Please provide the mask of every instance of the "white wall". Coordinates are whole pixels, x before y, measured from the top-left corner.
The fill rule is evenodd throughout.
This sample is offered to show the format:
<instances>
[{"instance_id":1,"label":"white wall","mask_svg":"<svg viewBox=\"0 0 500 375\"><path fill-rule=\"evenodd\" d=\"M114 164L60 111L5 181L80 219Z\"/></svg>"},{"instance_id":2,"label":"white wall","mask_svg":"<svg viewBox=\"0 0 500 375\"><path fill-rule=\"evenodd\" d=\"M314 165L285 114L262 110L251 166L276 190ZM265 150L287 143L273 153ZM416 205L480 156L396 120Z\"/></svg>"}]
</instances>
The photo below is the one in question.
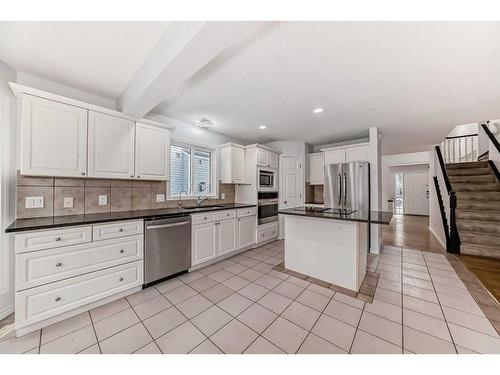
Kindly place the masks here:
<instances>
[{"instance_id":1,"label":"white wall","mask_svg":"<svg viewBox=\"0 0 500 375\"><path fill-rule=\"evenodd\" d=\"M16 154L17 150L16 143L16 101L8 85L8 81L16 81L16 71L12 68L1 62L0 63L0 174L0 319L8 315L13 311L14 303L14 255L13 236L4 233L5 228L15 219L15 189L16 167Z\"/></svg>"},{"instance_id":2,"label":"white wall","mask_svg":"<svg viewBox=\"0 0 500 375\"><path fill-rule=\"evenodd\" d=\"M470 124L466 124L455 126L447 136L448 137L454 137L471 135L478 134L478 128L479 124L477 123L472 123Z\"/></svg>"},{"instance_id":3,"label":"white wall","mask_svg":"<svg viewBox=\"0 0 500 375\"><path fill-rule=\"evenodd\" d=\"M382 196L381 192L382 188L381 169L382 169L381 154L381 135L377 127L371 127L369 130L369 140L370 142L368 152L368 160L370 164L370 203L372 211L382 211ZM382 240L380 225L371 225L371 245L370 252L378 254L381 246Z\"/></svg>"},{"instance_id":4,"label":"white wall","mask_svg":"<svg viewBox=\"0 0 500 375\"><path fill-rule=\"evenodd\" d=\"M441 245L446 249L446 242L442 219L437 197L436 191L433 179L434 176L437 176L446 214L449 221L449 198L444 181L435 149L433 147L429 152L430 157L429 162L429 229L433 235L437 238Z\"/></svg>"},{"instance_id":5,"label":"white wall","mask_svg":"<svg viewBox=\"0 0 500 375\"><path fill-rule=\"evenodd\" d=\"M382 210L387 211L388 209L388 204L387 200L394 197L395 184L394 177L396 173L419 171L429 171L429 165L430 153L427 151L423 152L409 153L382 156Z\"/></svg>"}]
</instances>

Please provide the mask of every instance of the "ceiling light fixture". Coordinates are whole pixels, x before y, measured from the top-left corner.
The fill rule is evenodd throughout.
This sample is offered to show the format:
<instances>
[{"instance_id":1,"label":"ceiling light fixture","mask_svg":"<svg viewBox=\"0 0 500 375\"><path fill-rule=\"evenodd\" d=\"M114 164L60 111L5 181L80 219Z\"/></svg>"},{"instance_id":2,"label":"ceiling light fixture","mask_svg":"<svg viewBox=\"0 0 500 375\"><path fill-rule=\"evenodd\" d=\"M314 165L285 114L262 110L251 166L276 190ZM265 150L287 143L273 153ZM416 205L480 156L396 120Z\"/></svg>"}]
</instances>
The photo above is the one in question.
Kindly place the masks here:
<instances>
[{"instance_id":1,"label":"ceiling light fixture","mask_svg":"<svg viewBox=\"0 0 500 375\"><path fill-rule=\"evenodd\" d=\"M265 125L260 125L259 128L260 129L262 130L267 128L267 126Z\"/></svg>"},{"instance_id":2,"label":"ceiling light fixture","mask_svg":"<svg viewBox=\"0 0 500 375\"><path fill-rule=\"evenodd\" d=\"M318 114L318 113L322 113L323 112L323 108L315 108L313 111L313 113Z\"/></svg>"},{"instance_id":3,"label":"ceiling light fixture","mask_svg":"<svg viewBox=\"0 0 500 375\"><path fill-rule=\"evenodd\" d=\"M214 125L215 127L215 122L211 120L204 118L203 118L197 121L197 123L198 127L204 129L208 129L213 127Z\"/></svg>"}]
</instances>

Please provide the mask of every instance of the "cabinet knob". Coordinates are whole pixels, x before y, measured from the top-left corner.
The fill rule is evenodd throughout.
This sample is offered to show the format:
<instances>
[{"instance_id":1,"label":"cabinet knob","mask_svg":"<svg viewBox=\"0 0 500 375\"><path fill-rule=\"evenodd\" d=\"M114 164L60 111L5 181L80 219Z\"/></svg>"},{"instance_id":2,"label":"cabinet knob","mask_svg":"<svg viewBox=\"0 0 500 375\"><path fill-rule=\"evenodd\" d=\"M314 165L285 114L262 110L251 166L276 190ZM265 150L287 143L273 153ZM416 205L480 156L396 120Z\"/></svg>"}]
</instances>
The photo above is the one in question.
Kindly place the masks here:
<instances>
[{"instance_id":1,"label":"cabinet knob","mask_svg":"<svg viewBox=\"0 0 500 375\"><path fill-rule=\"evenodd\" d=\"M55 302L57 302L61 301L61 297L56 297L55 300Z\"/></svg>"},{"instance_id":2,"label":"cabinet knob","mask_svg":"<svg viewBox=\"0 0 500 375\"><path fill-rule=\"evenodd\" d=\"M61 237L57 237L56 236L55 241L60 241L61 239Z\"/></svg>"},{"instance_id":3,"label":"cabinet knob","mask_svg":"<svg viewBox=\"0 0 500 375\"><path fill-rule=\"evenodd\" d=\"M135 176L133 175L129 176L132 178Z\"/></svg>"},{"instance_id":4,"label":"cabinet knob","mask_svg":"<svg viewBox=\"0 0 500 375\"><path fill-rule=\"evenodd\" d=\"M138 175L137 177L139 180L140 176L140 175Z\"/></svg>"},{"instance_id":5,"label":"cabinet knob","mask_svg":"<svg viewBox=\"0 0 500 375\"><path fill-rule=\"evenodd\" d=\"M81 174L83 176L85 176L86 173L82 171Z\"/></svg>"},{"instance_id":6,"label":"cabinet knob","mask_svg":"<svg viewBox=\"0 0 500 375\"><path fill-rule=\"evenodd\" d=\"M124 280L123 276L122 278L121 276L119 279L120 282Z\"/></svg>"},{"instance_id":7,"label":"cabinet knob","mask_svg":"<svg viewBox=\"0 0 500 375\"><path fill-rule=\"evenodd\" d=\"M287 201L284 201L284 204L287 204Z\"/></svg>"},{"instance_id":8,"label":"cabinet knob","mask_svg":"<svg viewBox=\"0 0 500 375\"><path fill-rule=\"evenodd\" d=\"M61 267L62 265L62 263L58 262L57 264L56 262L56 267Z\"/></svg>"},{"instance_id":9,"label":"cabinet knob","mask_svg":"<svg viewBox=\"0 0 500 375\"><path fill-rule=\"evenodd\" d=\"M122 249L121 248L120 253L124 253L124 250Z\"/></svg>"},{"instance_id":10,"label":"cabinet knob","mask_svg":"<svg viewBox=\"0 0 500 375\"><path fill-rule=\"evenodd\" d=\"M123 232L125 230L123 228L119 228L119 232Z\"/></svg>"}]
</instances>

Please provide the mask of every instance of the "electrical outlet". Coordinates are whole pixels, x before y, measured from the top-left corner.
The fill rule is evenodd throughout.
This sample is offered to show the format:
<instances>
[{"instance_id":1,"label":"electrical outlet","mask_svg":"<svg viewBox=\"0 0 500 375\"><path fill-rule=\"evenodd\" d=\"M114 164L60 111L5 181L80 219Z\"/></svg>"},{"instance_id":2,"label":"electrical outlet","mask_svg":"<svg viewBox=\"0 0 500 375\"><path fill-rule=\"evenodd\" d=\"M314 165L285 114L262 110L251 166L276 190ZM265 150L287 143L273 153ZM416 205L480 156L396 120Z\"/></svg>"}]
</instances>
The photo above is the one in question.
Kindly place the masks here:
<instances>
[{"instance_id":1,"label":"electrical outlet","mask_svg":"<svg viewBox=\"0 0 500 375\"><path fill-rule=\"evenodd\" d=\"M99 195L99 204L100 206L105 205L107 205L107 195Z\"/></svg>"},{"instance_id":2,"label":"electrical outlet","mask_svg":"<svg viewBox=\"0 0 500 375\"><path fill-rule=\"evenodd\" d=\"M156 201L157 203L161 203L165 202L165 194L156 194Z\"/></svg>"},{"instance_id":3,"label":"electrical outlet","mask_svg":"<svg viewBox=\"0 0 500 375\"><path fill-rule=\"evenodd\" d=\"M63 206L65 208L73 208L74 201L73 197L64 197Z\"/></svg>"},{"instance_id":4,"label":"electrical outlet","mask_svg":"<svg viewBox=\"0 0 500 375\"><path fill-rule=\"evenodd\" d=\"M42 196L40 197L26 197L25 200L25 208L43 208L44 206L44 197Z\"/></svg>"},{"instance_id":5,"label":"electrical outlet","mask_svg":"<svg viewBox=\"0 0 500 375\"><path fill-rule=\"evenodd\" d=\"M225 193L221 193L221 199L223 199L224 201L225 197Z\"/></svg>"}]
</instances>

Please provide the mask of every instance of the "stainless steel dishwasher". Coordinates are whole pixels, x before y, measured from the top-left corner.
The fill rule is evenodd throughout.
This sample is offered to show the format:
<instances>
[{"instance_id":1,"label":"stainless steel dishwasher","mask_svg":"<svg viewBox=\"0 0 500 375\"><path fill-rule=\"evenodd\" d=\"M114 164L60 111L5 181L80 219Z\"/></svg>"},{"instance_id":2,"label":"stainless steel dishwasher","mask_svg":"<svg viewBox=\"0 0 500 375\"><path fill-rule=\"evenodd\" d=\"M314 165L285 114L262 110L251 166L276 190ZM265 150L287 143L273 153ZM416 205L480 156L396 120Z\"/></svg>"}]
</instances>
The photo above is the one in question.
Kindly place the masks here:
<instances>
[{"instance_id":1,"label":"stainless steel dishwasher","mask_svg":"<svg viewBox=\"0 0 500 375\"><path fill-rule=\"evenodd\" d=\"M190 216L173 218L145 220L144 276L144 284L148 285L172 275L188 270L191 265L191 220Z\"/></svg>"}]
</instances>

